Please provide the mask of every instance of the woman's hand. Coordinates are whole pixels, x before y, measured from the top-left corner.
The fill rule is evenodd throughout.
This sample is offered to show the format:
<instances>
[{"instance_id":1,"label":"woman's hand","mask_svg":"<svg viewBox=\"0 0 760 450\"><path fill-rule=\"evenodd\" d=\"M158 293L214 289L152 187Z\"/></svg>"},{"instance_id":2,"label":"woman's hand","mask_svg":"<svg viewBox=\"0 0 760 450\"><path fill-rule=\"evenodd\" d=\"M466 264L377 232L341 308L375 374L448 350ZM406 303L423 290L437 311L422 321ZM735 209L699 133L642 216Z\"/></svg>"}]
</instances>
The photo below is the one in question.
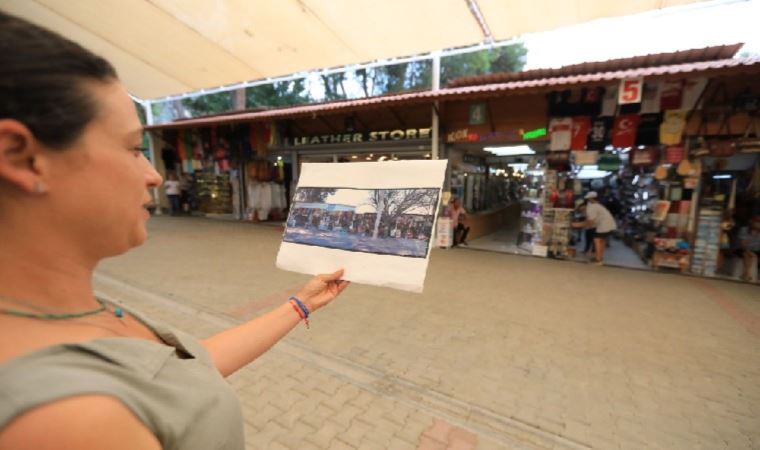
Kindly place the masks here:
<instances>
[{"instance_id":1,"label":"woman's hand","mask_svg":"<svg viewBox=\"0 0 760 450\"><path fill-rule=\"evenodd\" d=\"M306 305L310 312L313 312L327 304L339 295L350 283L340 279L345 270L341 269L331 274L324 274L318 275L313 278L297 293L297 297Z\"/></svg>"}]
</instances>

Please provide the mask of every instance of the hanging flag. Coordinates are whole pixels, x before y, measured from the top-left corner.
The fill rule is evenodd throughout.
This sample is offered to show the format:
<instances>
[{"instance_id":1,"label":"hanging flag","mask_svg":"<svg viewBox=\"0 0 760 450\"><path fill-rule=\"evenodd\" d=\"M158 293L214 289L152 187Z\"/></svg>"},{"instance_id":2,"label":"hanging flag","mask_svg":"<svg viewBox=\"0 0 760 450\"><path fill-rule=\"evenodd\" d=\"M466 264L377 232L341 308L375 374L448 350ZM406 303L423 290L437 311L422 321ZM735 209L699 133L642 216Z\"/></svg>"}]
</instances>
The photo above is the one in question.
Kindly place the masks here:
<instances>
[{"instance_id":1,"label":"hanging flag","mask_svg":"<svg viewBox=\"0 0 760 450\"><path fill-rule=\"evenodd\" d=\"M585 150L586 148L588 136L591 126L591 117L574 117L572 120L572 127L571 150Z\"/></svg>"},{"instance_id":2,"label":"hanging flag","mask_svg":"<svg viewBox=\"0 0 760 450\"><path fill-rule=\"evenodd\" d=\"M614 121L611 142L614 147L621 148L634 147L640 116L637 114L627 114L616 117Z\"/></svg>"}]
</instances>

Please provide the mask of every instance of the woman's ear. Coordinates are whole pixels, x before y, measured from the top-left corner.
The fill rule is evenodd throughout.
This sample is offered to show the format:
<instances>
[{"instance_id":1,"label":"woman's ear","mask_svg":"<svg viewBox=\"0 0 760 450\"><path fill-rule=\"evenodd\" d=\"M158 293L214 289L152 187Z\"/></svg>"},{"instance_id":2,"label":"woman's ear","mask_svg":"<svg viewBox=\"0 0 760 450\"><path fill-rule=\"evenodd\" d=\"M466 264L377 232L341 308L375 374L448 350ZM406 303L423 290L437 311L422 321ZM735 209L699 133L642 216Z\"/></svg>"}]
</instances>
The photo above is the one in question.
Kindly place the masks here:
<instances>
[{"instance_id":1,"label":"woman's ear","mask_svg":"<svg viewBox=\"0 0 760 450\"><path fill-rule=\"evenodd\" d=\"M4 182L24 191L32 193L41 193L45 191L45 185L42 179L42 148L27 127L18 121L10 119L1 119L0 124L0 182Z\"/></svg>"}]
</instances>

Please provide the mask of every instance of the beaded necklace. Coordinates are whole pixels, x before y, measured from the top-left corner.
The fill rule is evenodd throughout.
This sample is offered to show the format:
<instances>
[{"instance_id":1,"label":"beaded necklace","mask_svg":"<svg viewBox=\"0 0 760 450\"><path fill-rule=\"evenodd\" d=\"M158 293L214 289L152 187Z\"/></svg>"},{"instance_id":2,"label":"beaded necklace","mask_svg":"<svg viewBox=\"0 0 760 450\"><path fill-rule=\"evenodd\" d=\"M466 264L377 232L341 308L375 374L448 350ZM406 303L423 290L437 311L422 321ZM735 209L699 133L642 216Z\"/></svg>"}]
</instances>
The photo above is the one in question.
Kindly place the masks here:
<instances>
[{"instance_id":1,"label":"beaded necklace","mask_svg":"<svg viewBox=\"0 0 760 450\"><path fill-rule=\"evenodd\" d=\"M4 309L0 308L0 314L10 315L11 316L47 320L62 320L78 318L94 315L107 310L105 302L98 298L96 298L97 302L101 305L99 308L94 309L77 313L33 313L26 311L11 309ZM124 315L122 308L119 307L115 307L113 312L116 317L121 319ZM12 301L11 299L5 298L7 300Z\"/></svg>"}]
</instances>

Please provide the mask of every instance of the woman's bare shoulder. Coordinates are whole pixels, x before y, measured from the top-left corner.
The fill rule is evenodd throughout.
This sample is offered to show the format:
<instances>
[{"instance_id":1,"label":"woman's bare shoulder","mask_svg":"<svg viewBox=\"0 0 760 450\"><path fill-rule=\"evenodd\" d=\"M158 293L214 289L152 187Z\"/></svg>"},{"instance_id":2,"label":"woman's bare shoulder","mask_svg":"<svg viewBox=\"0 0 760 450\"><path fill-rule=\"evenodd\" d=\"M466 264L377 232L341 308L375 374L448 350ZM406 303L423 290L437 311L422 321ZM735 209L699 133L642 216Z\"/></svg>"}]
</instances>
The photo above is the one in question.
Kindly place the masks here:
<instances>
[{"instance_id":1,"label":"woman's bare shoulder","mask_svg":"<svg viewBox=\"0 0 760 450\"><path fill-rule=\"evenodd\" d=\"M143 450L160 450L161 446L158 440L131 410L118 400L112 397L101 395L89 395L72 397L52 402L33 409L18 417L0 431L0 450L12 449L16 450L81 449L99 449L104 448L116 450L138 449Z\"/></svg>"}]
</instances>

